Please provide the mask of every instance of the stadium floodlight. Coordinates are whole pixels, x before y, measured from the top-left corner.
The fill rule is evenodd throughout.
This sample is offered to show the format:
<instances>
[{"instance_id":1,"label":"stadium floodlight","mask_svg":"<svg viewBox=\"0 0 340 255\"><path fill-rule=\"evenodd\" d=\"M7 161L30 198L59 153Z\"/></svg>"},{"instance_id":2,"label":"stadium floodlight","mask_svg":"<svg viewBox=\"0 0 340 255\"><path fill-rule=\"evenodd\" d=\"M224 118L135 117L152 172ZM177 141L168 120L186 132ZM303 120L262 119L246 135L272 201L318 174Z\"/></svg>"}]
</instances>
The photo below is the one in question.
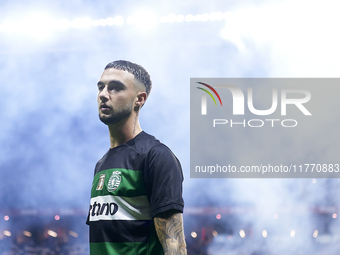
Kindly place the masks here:
<instances>
[{"instance_id":1,"label":"stadium floodlight","mask_svg":"<svg viewBox=\"0 0 340 255\"><path fill-rule=\"evenodd\" d=\"M208 21L210 16L208 15L210 14L204 13L206 14L202 14L200 20L203 21Z\"/></svg>"},{"instance_id":2,"label":"stadium floodlight","mask_svg":"<svg viewBox=\"0 0 340 255\"><path fill-rule=\"evenodd\" d=\"M12 234L10 231L6 230L4 230L3 233L5 236L10 237Z\"/></svg>"},{"instance_id":3,"label":"stadium floodlight","mask_svg":"<svg viewBox=\"0 0 340 255\"><path fill-rule=\"evenodd\" d=\"M221 12L212 12L214 13L210 13L209 18L211 21L223 20L224 18L224 14Z\"/></svg>"},{"instance_id":4,"label":"stadium floodlight","mask_svg":"<svg viewBox=\"0 0 340 255\"><path fill-rule=\"evenodd\" d=\"M195 21L200 21L201 19L201 14L198 14L194 16L193 19Z\"/></svg>"},{"instance_id":5,"label":"stadium floodlight","mask_svg":"<svg viewBox=\"0 0 340 255\"><path fill-rule=\"evenodd\" d=\"M191 14L189 14L185 16L185 20L186 22L190 22L194 20L194 16Z\"/></svg>"},{"instance_id":6,"label":"stadium floodlight","mask_svg":"<svg viewBox=\"0 0 340 255\"><path fill-rule=\"evenodd\" d=\"M63 19L61 20L60 20L56 22L55 23L55 28L58 30L65 30L69 28L70 27L70 23L67 19Z\"/></svg>"},{"instance_id":7,"label":"stadium floodlight","mask_svg":"<svg viewBox=\"0 0 340 255\"><path fill-rule=\"evenodd\" d=\"M246 235L244 230L242 228L239 232L239 234L241 238L245 238Z\"/></svg>"},{"instance_id":8,"label":"stadium floodlight","mask_svg":"<svg viewBox=\"0 0 340 255\"><path fill-rule=\"evenodd\" d=\"M92 26L95 26L96 27L100 25L100 21L98 20L93 20L92 22Z\"/></svg>"},{"instance_id":9,"label":"stadium floodlight","mask_svg":"<svg viewBox=\"0 0 340 255\"><path fill-rule=\"evenodd\" d=\"M23 233L24 236L28 237L32 237L32 233L26 230L24 230Z\"/></svg>"},{"instance_id":10,"label":"stadium floodlight","mask_svg":"<svg viewBox=\"0 0 340 255\"><path fill-rule=\"evenodd\" d=\"M67 233L69 233L69 235L75 238L78 238L79 235L77 235L79 234L71 230Z\"/></svg>"},{"instance_id":11,"label":"stadium floodlight","mask_svg":"<svg viewBox=\"0 0 340 255\"><path fill-rule=\"evenodd\" d=\"M166 23L167 21L167 16L162 16L160 19L160 23ZM1 27L0 29L1 31Z\"/></svg>"},{"instance_id":12,"label":"stadium floodlight","mask_svg":"<svg viewBox=\"0 0 340 255\"><path fill-rule=\"evenodd\" d=\"M0 24L0 32L10 32L11 30L12 22L8 21L7 21L2 24Z\"/></svg>"},{"instance_id":13,"label":"stadium floodlight","mask_svg":"<svg viewBox=\"0 0 340 255\"><path fill-rule=\"evenodd\" d=\"M109 24L108 23L107 19L100 19L99 22L100 27L101 26L105 26Z\"/></svg>"},{"instance_id":14,"label":"stadium floodlight","mask_svg":"<svg viewBox=\"0 0 340 255\"><path fill-rule=\"evenodd\" d=\"M142 10L126 18L119 16L97 19L92 19L88 17L80 17L69 20L64 18L59 20L53 19L53 16L47 13L39 12L30 12L27 16L12 20L3 21L0 25L0 33L17 34L21 34L38 39L46 39L56 31L60 30L75 29L81 29L93 27L120 26L127 24L137 28L138 30L145 31L150 30L157 26L160 23L171 23L194 22L221 21L230 16L229 13L217 12L198 14L185 14L187 15L170 13L159 18L155 13L149 10ZM226 27L222 32L221 35L224 39L236 42L242 46L238 37L235 33L231 33Z\"/></svg>"},{"instance_id":15,"label":"stadium floodlight","mask_svg":"<svg viewBox=\"0 0 340 255\"><path fill-rule=\"evenodd\" d=\"M13 35L17 34L32 38L37 39L41 41L49 39L55 30L65 29L69 28L70 24L67 20L57 20L52 17L52 15L38 11L33 12L29 12L27 15L16 18L16 19L4 21L0 26L0 32L2 32Z\"/></svg>"},{"instance_id":16,"label":"stadium floodlight","mask_svg":"<svg viewBox=\"0 0 340 255\"><path fill-rule=\"evenodd\" d=\"M158 22L158 18L156 14L150 11L144 10L146 11L140 11L135 14L136 15L130 16L126 19L127 24L132 25L139 29L139 30L146 31L153 29L157 24Z\"/></svg>"},{"instance_id":17,"label":"stadium floodlight","mask_svg":"<svg viewBox=\"0 0 340 255\"><path fill-rule=\"evenodd\" d=\"M19 29L19 24L12 21L5 21L4 23L0 25L0 31L2 31L8 33L16 33Z\"/></svg>"},{"instance_id":18,"label":"stadium floodlight","mask_svg":"<svg viewBox=\"0 0 340 255\"><path fill-rule=\"evenodd\" d=\"M118 26L120 26L124 24L124 18L121 16L117 16L113 19L115 20L115 24Z\"/></svg>"},{"instance_id":19,"label":"stadium floodlight","mask_svg":"<svg viewBox=\"0 0 340 255\"><path fill-rule=\"evenodd\" d=\"M48 230L47 233L49 236L56 238L58 235L55 231L51 230Z\"/></svg>"},{"instance_id":20,"label":"stadium floodlight","mask_svg":"<svg viewBox=\"0 0 340 255\"><path fill-rule=\"evenodd\" d=\"M185 21L187 22L192 20L193 18L193 16L191 15L186 15L186 16L179 14L181 15L172 14L170 14L166 16L162 16L160 19L160 23L176 23L174 22L180 23Z\"/></svg>"},{"instance_id":21,"label":"stadium floodlight","mask_svg":"<svg viewBox=\"0 0 340 255\"><path fill-rule=\"evenodd\" d=\"M183 21L184 21L184 16L182 15L177 15L176 18L176 22L180 22L179 23Z\"/></svg>"},{"instance_id":22,"label":"stadium floodlight","mask_svg":"<svg viewBox=\"0 0 340 255\"><path fill-rule=\"evenodd\" d=\"M51 16L41 12L33 12L28 15L28 16L23 18L23 19L18 21L17 26L18 32L24 33L31 36L32 37L40 39L45 39L49 37L54 29L55 25L55 22Z\"/></svg>"},{"instance_id":23,"label":"stadium floodlight","mask_svg":"<svg viewBox=\"0 0 340 255\"><path fill-rule=\"evenodd\" d=\"M106 19L106 22L108 26L112 26L115 25L115 20L111 17L110 17Z\"/></svg>"},{"instance_id":24,"label":"stadium floodlight","mask_svg":"<svg viewBox=\"0 0 340 255\"><path fill-rule=\"evenodd\" d=\"M82 18L77 18L73 20L70 24L70 27L75 28L87 28L91 26L92 24L92 20L90 18L86 17Z\"/></svg>"},{"instance_id":25,"label":"stadium floodlight","mask_svg":"<svg viewBox=\"0 0 340 255\"><path fill-rule=\"evenodd\" d=\"M191 231L191 237L195 239L195 237L196 239L198 235L197 234L197 233L193 231L192 233Z\"/></svg>"},{"instance_id":26,"label":"stadium floodlight","mask_svg":"<svg viewBox=\"0 0 340 255\"><path fill-rule=\"evenodd\" d=\"M174 23L176 20L176 15L174 14L169 14L167 17L168 24L169 23Z\"/></svg>"}]
</instances>

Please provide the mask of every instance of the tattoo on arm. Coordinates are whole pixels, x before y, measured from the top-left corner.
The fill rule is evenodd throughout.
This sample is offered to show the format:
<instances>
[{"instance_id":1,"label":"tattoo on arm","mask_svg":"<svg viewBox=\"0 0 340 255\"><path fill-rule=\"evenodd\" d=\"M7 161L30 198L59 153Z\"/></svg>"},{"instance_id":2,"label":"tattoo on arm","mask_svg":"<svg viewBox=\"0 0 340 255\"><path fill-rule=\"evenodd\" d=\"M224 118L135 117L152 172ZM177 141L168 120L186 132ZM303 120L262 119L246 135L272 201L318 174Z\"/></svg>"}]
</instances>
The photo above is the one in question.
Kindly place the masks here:
<instances>
[{"instance_id":1,"label":"tattoo on arm","mask_svg":"<svg viewBox=\"0 0 340 255\"><path fill-rule=\"evenodd\" d=\"M173 210L157 215L154 219L155 227L159 240L162 244L165 255L187 255L186 246L184 235L183 220L182 213L175 210Z\"/></svg>"}]
</instances>

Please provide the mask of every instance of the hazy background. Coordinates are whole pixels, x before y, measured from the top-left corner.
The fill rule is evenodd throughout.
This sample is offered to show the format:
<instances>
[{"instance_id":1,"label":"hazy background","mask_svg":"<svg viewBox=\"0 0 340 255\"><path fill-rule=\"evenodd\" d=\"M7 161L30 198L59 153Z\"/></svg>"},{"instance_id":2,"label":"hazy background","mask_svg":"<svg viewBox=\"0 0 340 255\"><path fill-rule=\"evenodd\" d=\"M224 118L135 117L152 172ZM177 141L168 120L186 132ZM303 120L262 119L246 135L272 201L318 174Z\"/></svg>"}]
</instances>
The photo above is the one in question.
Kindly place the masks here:
<instances>
[{"instance_id":1,"label":"hazy background","mask_svg":"<svg viewBox=\"0 0 340 255\"><path fill-rule=\"evenodd\" d=\"M201 235L203 216L209 226L217 227L219 234L209 247L211 254L225 254L225 249L240 253L239 229L251 229L255 240L258 235L262 242L251 242L242 248L246 254L273 247L280 254L292 244L298 247L314 242L312 235L316 229L326 235L323 248L334 246L340 233L336 217L339 205L339 180L281 179L262 180L194 179L189 178L190 77L199 77L338 77L340 65L338 26L340 20L338 13L340 5L335 1L152 1L92 1L86 0L64 1L12 1L1 0L0 5L0 231L7 226L4 217L12 212L20 213L24 210L39 210L47 215L62 214L61 210L72 209L85 215L89 205L90 190L95 163L109 148L107 128L98 119L96 100L96 84L106 63L119 59L126 59L144 66L150 73L153 83L153 90L140 115L142 128L155 136L170 147L181 161L185 177L184 196L187 210L185 215L187 239L190 243L192 230ZM264 240L261 230L272 229L280 238L271 242ZM114 26L99 24L101 19L118 17ZM192 14L197 21L186 21L187 14ZM128 25L129 17L135 17L136 23ZM197 207L218 208L200 211ZM297 237L292 241L292 229ZM220 221L215 217L222 211ZM232 244L226 245L234 237Z\"/></svg>"}]
</instances>

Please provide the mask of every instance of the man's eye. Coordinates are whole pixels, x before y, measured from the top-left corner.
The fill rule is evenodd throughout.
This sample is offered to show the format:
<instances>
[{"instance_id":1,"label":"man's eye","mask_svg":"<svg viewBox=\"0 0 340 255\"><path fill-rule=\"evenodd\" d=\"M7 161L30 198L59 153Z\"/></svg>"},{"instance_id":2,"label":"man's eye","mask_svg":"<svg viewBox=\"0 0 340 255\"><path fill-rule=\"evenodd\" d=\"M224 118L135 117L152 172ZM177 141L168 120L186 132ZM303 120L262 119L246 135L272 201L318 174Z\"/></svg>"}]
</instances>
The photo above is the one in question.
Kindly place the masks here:
<instances>
[{"instance_id":1,"label":"man's eye","mask_svg":"<svg viewBox=\"0 0 340 255\"><path fill-rule=\"evenodd\" d=\"M98 90L100 91L103 90L104 86L98 86Z\"/></svg>"},{"instance_id":2,"label":"man's eye","mask_svg":"<svg viewBox=\"0 0 340 255\"><path fill-rule=\"evenodd\" d=\"M115 85L111 86L109 86L109 90L119 91L123 89L119 86Z\"/></svg>"}]
</instances>

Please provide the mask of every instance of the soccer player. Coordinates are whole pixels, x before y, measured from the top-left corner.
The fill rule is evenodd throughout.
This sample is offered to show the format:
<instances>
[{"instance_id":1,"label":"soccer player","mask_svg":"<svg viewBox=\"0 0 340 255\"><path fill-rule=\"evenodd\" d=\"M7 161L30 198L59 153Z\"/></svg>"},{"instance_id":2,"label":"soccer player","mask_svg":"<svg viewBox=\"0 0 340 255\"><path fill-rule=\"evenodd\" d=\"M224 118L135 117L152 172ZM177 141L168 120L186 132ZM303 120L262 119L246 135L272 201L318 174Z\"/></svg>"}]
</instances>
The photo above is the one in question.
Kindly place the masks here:
<instances>
[{"instance_id":1,"label":"soccer player","mask_svg":"<svg viewBox=\"0 0 340 255\"><path fill-rule=\"evenodd\" d=\"M111 146L105 155L96 163L91 193L91 203L87 223L90 227L90 254L95 255L132 255L187 254L184 236L182 212L184 205L182 194L183 175L180 163L171 150L155 138L142 130L138 119L140 111L150 93L151 87L150 76L144 68L128 61L120 60L109 63L106 67L98 83L98 94L97 99L100 120L108 126Z\"/></svg>"}]
</instances>

